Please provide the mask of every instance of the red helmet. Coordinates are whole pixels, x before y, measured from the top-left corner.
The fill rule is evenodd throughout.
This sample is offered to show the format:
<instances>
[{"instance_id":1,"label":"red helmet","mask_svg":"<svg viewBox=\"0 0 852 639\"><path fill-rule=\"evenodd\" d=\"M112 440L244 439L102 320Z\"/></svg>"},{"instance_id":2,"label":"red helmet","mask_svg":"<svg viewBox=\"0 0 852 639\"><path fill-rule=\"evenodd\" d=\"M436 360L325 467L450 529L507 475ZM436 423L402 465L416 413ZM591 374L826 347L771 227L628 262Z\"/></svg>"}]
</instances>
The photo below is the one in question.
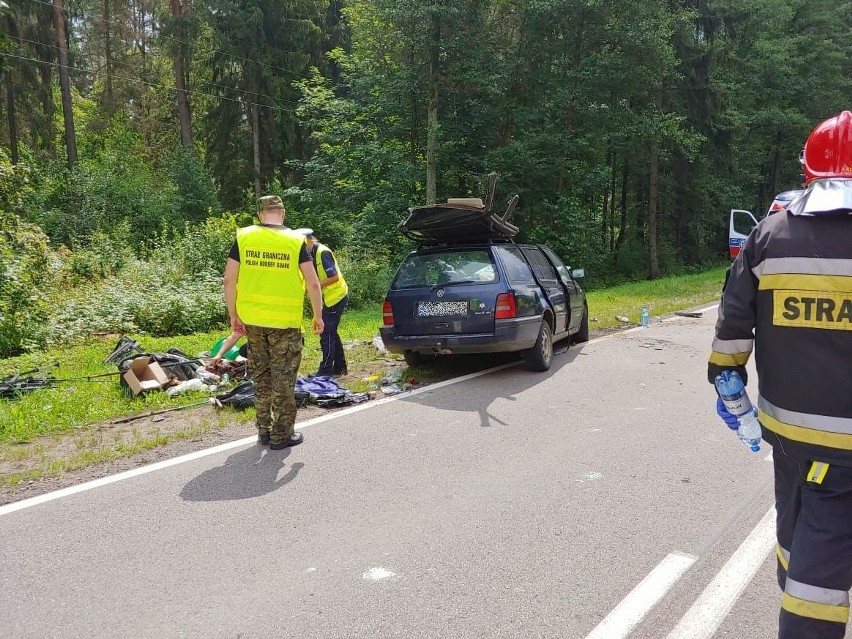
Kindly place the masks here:
<instances>
[{"instance_id":1,"label":"red helmet","mask_svg":"<svg viewBox=\"0 0 852 639\"><path fill-rule=\"evenodd\" d=\"M805 145L801 159L806 184L818 179L833 178L852 178L852 112L844 111L837 116L824 121L812 131Z\"/></svg>"}]
</instances>

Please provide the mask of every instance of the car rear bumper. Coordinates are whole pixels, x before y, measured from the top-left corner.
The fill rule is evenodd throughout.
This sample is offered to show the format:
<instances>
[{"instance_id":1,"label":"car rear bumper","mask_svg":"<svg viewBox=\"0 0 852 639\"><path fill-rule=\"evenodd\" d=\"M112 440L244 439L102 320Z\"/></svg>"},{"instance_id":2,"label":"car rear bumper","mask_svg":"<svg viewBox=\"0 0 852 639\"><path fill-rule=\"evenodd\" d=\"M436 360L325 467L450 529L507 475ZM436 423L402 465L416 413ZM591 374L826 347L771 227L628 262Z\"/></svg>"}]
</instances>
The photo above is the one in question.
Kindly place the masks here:
<instances>
[{"instance_id":1,"label":"car rear bumper","mask_svg":"<svg viewBox=\"0 0 852 639\"><path fill-rule=\"evenodd\" d=\"M426 354L468 354L522 351L533 347L537 339L541 322L540 316L503 320L495 320L495 333L455 335L432 335L400 336L396 334L393 326L384 326L380 328L381 337L387 350L393 353L403 353L407 351L420 352Z\"/></svg>"}]
</instances>

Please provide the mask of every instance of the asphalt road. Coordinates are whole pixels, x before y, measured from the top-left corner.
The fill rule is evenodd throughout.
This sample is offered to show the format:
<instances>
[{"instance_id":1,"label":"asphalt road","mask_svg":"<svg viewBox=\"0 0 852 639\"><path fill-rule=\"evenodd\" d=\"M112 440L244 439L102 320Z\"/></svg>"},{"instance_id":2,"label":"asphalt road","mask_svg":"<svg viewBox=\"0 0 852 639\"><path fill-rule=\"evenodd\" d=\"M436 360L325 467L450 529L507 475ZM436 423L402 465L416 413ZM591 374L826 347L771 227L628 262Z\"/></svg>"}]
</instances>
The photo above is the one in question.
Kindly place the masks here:
<instances>
[{"instance_id":1,"label":"asphalt road","mask_svg":"<svg viewBox=\"0 0 852 639\"><path fill-rule=\"evenodd\" d=\"M774 580L771 449L751 454L714 414L714 395L704 376L716 311L708 310L701 319L678 318L603 338L556 356L552 370L542 375L513 366L349 410L304 425L305 445L277 453L246 442L72 494L0 507L0 638L99 637L501 638L652 639L775 637L780 594Z\"/></svg>"}]
</instances>

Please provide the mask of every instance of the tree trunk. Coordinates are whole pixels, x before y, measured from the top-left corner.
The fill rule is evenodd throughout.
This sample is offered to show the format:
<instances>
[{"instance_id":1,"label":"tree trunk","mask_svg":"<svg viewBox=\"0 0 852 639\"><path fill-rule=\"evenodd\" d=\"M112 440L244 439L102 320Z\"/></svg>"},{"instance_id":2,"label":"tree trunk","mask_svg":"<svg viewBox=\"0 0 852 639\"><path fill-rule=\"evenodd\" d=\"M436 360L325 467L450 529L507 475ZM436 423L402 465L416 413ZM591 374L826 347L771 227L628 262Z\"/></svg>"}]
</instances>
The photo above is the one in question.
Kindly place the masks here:
<instances>
[{"instance_id":1,"label":"tree trunk","mask_svg":"<svg viewBox=\"0 0 852 639\"><path fill-rule=\"evenodd\" d=\"M56 136L54 118L54 107L52 78L53 68L52 64L41 64L39 67L39 73L43 89L41 93L42 99L42 116L44 124L40 129L43 149L44 148L52 158L56 158Z\"/></svg>"},{"instance_id":2,"label":"tree trunk","mask_svg":"<svg viewBox=\"0 0 852 639\"><path fill-rule=\"evenodd\" d=\"M64 7L64 0L53 0L55 29L58 53L60 83L64 120L67 157L68 165L71 170L75 169L77 162L77 153L71 96L70 81L68 70L67 42L66 37Z\"/></svg>"},{"instance_id":3,"label":"tree trunk","mask_svg":"<svg viewBox=\"0 0 852 639\"><path fill-rule=\"evenodd\" d=\"M253 156L254 182L255 198L261 197L261 168L260 145L260 139L259 112L260 106L256 104L251 104L252 128Z\"/></svg>"},{"instance_id":4,"label":"tree trunk","mask_svg":"<svg viewBox=\"0 0 852 639\"><path fill-rule=\"evenodd\" d=\"M175 81L177 105L181 135L182 146L191 152L193 147L189 99L186 92L185 75L185 49L182 19L186 9L180 0L170 0L172 15L175 21L175 38L179 41L173 49L173 69Z\"/></svg>"},{"instance_id":5,"label":"tree trunk","mask_svg":"<svg viewBox=\"0 0 852 639\"><path fill-rule=\"evenodd\" d=\"M14 86L11 75L11 71L7 69L5 75L6 83L5 83L9 130L10 154L11 163L16 166L19 162L18 143L18 135L14 95Z\"/></svg>"},{"instance_id":6,"label":"tree trunk","mask_svg":"<svg viewBox=\"0 0 852 639\"><path fill-rule=\"evenodd\" d=\"M619 232L615 244L615 249L613 255L613 262L617 259L618 254L625 240L628 222L627 205L628 170L629 170L627 158L625 157L622 168L620 200L619 206L620 216Z\"/></svg>"},{"instance_id":7,"label":"tree trunk","mask_svg":"<svg viewBox=\"0 0 852 639\"><path fill-rule=\"evenodd\" d=\"M767 195L767 201L761 203L767 208L776 194L780 191L779 183L780 179L783 135L780 129L776 134L773 158L773 167L772 174L770 178L770 191Z\"/></svg>"},{"instance_id":8,"label":"tree trunk","mask_svg":"<svg viewBox=\"0 0 852 639\"><path fill-rule=\"evenodd\" d=\"M440 14L434 9L431 16L430 41L430 47L429 56L430 60L428 86L427 144L426 191L426 204L434 204L436 200L437 160L438 108L438 86L439 64L440 30Z\"/></svg>"},{"instance_id":9,"label":"tree trunk","mask_svg":"<svg viewBox=\"0 0 852 639\"><path fill-rule=\"evenodd\" d=\"M104 22L105 54L105 71L106 75L105 92L105 107L107 114L111 116L114 112L113 79L113 66L111 42L111 0L103 0Z\"/></svg>"},{"instance_id":10,"label":"tree trunk","mask_svg":"<svg viewBox=\"0 0 852 639\"><path fill-rule=\"evenodd\" d=\"M616 177L615 173L616 165L617 153L613 152L612 160L609 164L610 178L609 201L609 208L608 212L609 220L609 228L608 248L611 254L615 247L615 228L616 224L615 220L616 198Z\"/></svg>"},{"instance_id":11,"label":"tree trunk","mask_svg":"<svg viewBox=\"0 0 852 639\"><path fill-rule=\"evenodd\" d=\"M658 238L658 197L659 175L659 143L655 134L651 144L650 155L648 211L648 223L649 279L655 279L660 277ZM654 92L654 104L658 114L662 109L662 100L663 92L661 80Z\"/></svg>"}]
</instances>

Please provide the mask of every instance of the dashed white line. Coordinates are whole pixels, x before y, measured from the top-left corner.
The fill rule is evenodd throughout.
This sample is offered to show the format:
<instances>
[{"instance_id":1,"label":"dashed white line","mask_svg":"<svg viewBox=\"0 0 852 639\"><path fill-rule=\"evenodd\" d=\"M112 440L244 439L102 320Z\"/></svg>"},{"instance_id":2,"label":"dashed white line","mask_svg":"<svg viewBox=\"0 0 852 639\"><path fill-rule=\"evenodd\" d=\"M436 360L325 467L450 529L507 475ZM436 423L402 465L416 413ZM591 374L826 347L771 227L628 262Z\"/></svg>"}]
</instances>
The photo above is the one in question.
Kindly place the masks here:
<instances>
[{"instance_id":1,"label":"dashed white line","mask_svg":"<svg viewBox=\"0 0 852 639\"><path fill-rule=\"evenodd\" d=\"M606 618L587 635L585 639L624 639L633 629L662 598L692 564L696 561L696 557L677 553L673 553L664 558L609 614Z\"/></svg>"},{"instance_id":2,"label":"dashed white line","mask_svg":"<svg viewBox=\"0 0 852 639\"><path fill-rule=\"evenodd\" d=\"M710 639L730 610L734 602L766 558L775 543L774 531L775 509L771 508L736 551L668 636L667 639Z\"/></svg>"}]
</instances>

